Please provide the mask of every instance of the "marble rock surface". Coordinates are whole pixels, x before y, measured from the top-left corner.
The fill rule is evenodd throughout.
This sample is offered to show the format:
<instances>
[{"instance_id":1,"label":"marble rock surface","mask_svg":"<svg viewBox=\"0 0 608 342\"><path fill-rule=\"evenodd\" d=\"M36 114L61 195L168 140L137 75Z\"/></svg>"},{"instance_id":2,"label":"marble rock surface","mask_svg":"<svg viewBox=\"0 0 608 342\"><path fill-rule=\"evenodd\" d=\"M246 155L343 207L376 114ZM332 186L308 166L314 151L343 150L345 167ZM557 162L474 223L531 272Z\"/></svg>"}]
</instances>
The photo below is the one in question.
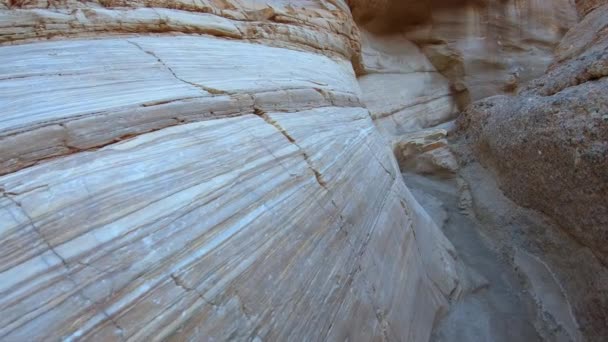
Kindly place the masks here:
<instances>
[{"instance_id":1,"label":"marble rock surface","mask_svg":"<svg viewBox=\"0 0 608 342\"><path fill-rule=\"evenodd\" d=\"M404 99L423 96L438 97L434 117L424 118L421 109L408 110L412 126L427 126L451 113L451 102L441 103L446 84L425 59L405 70L406 59L362 58L360 35L345 3L339 0L271 1L238 0L190 1L58 1L35 0L0 2L0 281L0 341L79 340L269 340L362 340L427 341L435 318L460 285L452 246L406 188L389 144L376 127L379 113L403 110ZM388 107L377 98L367 98L360 89L373 90L375 78L394 80L438 80L438 90L428 94L402 92ZM370 81L355 78L362 59L370 69L393 70L387 74L370 72ZM421 54L410 44L405 49Z\"/></svg>"}]
</instances>

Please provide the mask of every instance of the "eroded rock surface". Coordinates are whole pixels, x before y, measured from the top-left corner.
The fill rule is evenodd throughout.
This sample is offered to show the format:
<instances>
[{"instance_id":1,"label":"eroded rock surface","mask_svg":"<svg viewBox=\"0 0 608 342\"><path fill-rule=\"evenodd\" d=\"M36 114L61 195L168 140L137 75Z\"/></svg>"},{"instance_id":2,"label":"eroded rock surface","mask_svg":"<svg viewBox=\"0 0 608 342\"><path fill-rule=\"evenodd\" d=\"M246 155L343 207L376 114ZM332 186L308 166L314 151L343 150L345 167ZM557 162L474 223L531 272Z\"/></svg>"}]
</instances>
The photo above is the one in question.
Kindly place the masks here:
<instances>
[{"instance_id":1,"label":"eroded rock surface","mask_svg":"<svg viewBox=\"0 0 608 342\"><path fill-rule=\"evenodd\" d=\"M558 219L569 232L596 251L599 257L606 260L608 253L608 167L608 77L608 36L605 31L598 31L595 35L589 48L553 65L546 75L532 82L516 97L493 97L475 104L468 110L459 122L462 129L467 131L481 158L498 171L506 191L512 196L524 204L541 210ZM567 37L577 35L577 31L596 27L591 23L595 18L607 18L608 7L604 6L589 14ZM566 38L563 44L567 44L570 38Z\"/></svg>"},{"instance_id":2,"label":"eroded rock surface","mask_svg":"<svg viewBox=\"0 0 608 342\"><path fill-rule=\"evenodd\" d=\"M473 105L459 118L458 125L467 142L472 145L479 159L496 173L502 189L521 205L541 211L549 216L571 237L590 252L586 260L579 263L608 265L608 96L608 35L606 29L608 14L608 5L590 1L588 6L579 2L581 14L588 13L563 39L556 51L556 60L543 76L531 82L515 97L497 96L480 101ZM581 277L585 285L574 286L570 280L563 281L573 299L572 303L585 337L591 340L603 341L608 335L607 327L608 309L606 282L591 272L578 274L573 270L568 277ZM570 253L564 258L574 258ZM552 249L547 245L542 249Z\"/></svg>"},{"instance_id":3,"label":"eroded rock surface","mask_svg":"<svg viewBox=\"0 0 608 342\"><path fill-rule=\"evenodd\" d=\"M420 45L438 69L442 69L449 63L449 67L445 74L452 82L457 89L466 86L472 99L476 100L501 93L514 93L522 84L542 75L553 58L553 50L567 30L576 23L576 14L572 0L544 1L520 0L434 0L421 2L393 0L375 1L363 1L351 0L354 17L369 30L376 32L404 32L408 39Z\"/></svg>"},{"instance_id":4,"label":"eroded rock surface","mask_svg":"<svg viewBox=\"0 0 608 342\"><path fill-rule=\"evenodd\" d=\"M446 145L445 137L450 126L450 122L457 114L462 93L454 90L447 79L439 72L422 51L402 34L374 34L363 29L361 34L362 38L362 63L358 78L362 94L362 100L369 110L376 126L393 149L401 168L423 173L453 173L457 167L456 160Z\"/></svg>"},{"instance_id":5,"label":"eroded rock surface","mask_svg":"<svg viewBox=\"0 0 608 342\"><path fill-rule=\"evenodd\" d=\"M438 312L443 311L460 286L453 247L404 185L390 147L372 121L353 68L360 68L360 35L343 1L267 1L216 1L3 1L0 15L0 144L0 339L8 341L66 340L368 340L427 341Z\"/></svg>"}]
</instances>

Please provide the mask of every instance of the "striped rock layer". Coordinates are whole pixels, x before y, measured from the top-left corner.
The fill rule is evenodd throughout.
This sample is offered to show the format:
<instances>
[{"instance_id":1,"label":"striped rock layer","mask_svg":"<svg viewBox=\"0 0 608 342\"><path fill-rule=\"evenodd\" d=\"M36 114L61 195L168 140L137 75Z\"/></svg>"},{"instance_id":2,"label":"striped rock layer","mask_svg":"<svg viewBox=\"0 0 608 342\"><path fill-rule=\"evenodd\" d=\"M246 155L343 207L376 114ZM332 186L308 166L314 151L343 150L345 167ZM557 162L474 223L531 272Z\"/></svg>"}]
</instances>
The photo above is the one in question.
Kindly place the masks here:
<instances>
[{"instance_id":1,"label":"striped rock layer","mask_svg":"<svg viewBox=\"0 0 608 342\"><path fill-rule=\"evenodd\" d=\"M404 106L380 107L381 98L363 97L360 84L373 91L373 76L358 80L353 69L365 66L358 30L342 0L264 1L245 0L149 1L140 0L64 1L1 1L0 6L0 300L0 341L84 340L129 341L174 340L182 341L233 340L277 341L354 340L427 341L434 319L459 288L453 248L404 186L391 148L372 120ZM451 116L452 105L441 93L437 117ZM406 122L432 122L416 110ZM395 72L395 80L416 76Z\"/></svg>"}]
</instances>

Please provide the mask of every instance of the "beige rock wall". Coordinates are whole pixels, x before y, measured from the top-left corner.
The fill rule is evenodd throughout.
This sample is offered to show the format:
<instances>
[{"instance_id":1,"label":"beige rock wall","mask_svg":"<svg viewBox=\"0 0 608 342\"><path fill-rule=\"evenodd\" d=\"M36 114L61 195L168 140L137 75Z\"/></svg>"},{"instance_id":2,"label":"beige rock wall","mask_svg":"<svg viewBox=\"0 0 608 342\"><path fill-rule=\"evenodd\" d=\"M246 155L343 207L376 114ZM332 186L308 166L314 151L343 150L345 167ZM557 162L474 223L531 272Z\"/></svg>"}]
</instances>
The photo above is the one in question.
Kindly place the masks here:
<instances>
[{"instance_id":1,"label":"beige rock wall","mask_svg":"<svg viewBox=\"0 0 608 342\"><path fill-rule=\"evenodd\" d=\"M367 340L427 341L436 315L459 288L453 248L403 184L392 152L374 125L351 63L360 53L358 33L344 3L337 1L265 1L92 2L38 1L3 2L0 17L0 227L0 341L70 340ZM419 116L415 122L434 121ZM410 77L397 71L396 78Z\"/></svg>"},{"instance_id":2,"label":"beige rock wall","mask_svg":"<svg viewBox=\"0 0 608 342\"><path fill-rule=\"evenodd\" d=\"M458 99L461 94L454 89L449 82L434 66L417 46L405 38L404 34L375 34L362 30L362 67L358 79L362 94L362 100L369 110L376 125L393 149L402 170L408 169L423 173L452 173L457 167L456 161L447 147L445 139L448 131L443 127L436 127L453 119L458 114Z\"/></svg>"},{"instance_id":3,"label":"beige rock wall","mask_svg":"<svg viewBox=\"0 0 608 342\"><path fill-rule=\"evenodd\" d=\"M504 1L492 0L436 0L423 2L390 0L374 2L350 0L355 16L367 29L378 33L395 32L403 32L409 40L419 45L438 69L452 81L457 88L467 87L473 100L503 93L513 93L523 84L543 74L553 57L553 49L558 43L565 32L576 22L577 16L572 0L545 1L541 0L508 0Z\"/></svg>"}]
</instances>

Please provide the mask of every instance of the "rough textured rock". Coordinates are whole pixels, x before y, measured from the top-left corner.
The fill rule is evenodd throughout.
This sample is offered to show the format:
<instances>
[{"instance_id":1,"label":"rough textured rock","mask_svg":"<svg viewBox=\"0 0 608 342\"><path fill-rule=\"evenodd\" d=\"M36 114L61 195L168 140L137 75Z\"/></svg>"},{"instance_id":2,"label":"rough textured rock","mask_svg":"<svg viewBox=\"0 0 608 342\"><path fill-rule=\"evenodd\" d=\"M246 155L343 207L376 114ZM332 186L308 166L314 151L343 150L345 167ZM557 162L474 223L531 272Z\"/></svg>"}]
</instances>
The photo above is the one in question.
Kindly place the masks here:
<instances>
[{"instance_id":1,"label":"rough textured rock","mask_svg":"<svg viewBox=\"0 0 608 342\"><path fill-rule=\"evenodd\" d=\"M592 11L566 35L557 50L557 59L545 75L529 83L518 95L513 97L499 96L489 98L472 105L458 120L459 128L474 148L481 161L495 171L504 191L519 203L541 211L553 218L565 231L589 249L606 266L608 262L608 96L608 35L606 30L607 4ZM600 341L607 337L606 322L608 318L605 288L597 284L599 290L585 294L586 298L576 303L577 313L584 322L582 329L587 338Z\"/></svg>"},{"instance_id":2,"label":"rough textured rock","mask_svg":"<svg viewBox=\"0 0 608 342\"><path fill-rule=\"evenodd\" d=\"M353 15L362 28L362 57L357 70L364 104L370 109L376 124L393 148L402 171L425 175L423 183L446 185L460 179L464 170L458 167L446 139L454 112L465 109L470 101L498 94L513 95L494 97L474 104L460 120L460 129L468 134L467 142L472 144L482 161L496 172L503 189L521 204L547 213L571 235L565 234L540 213L517 207L484 180L476 179L469 186L477 196L431 200L427 209L439 225L446 214L433 208L442 207L452 215L443 229L462 255L470 254L484 260L473 260L468 264L487 272L490 290L484 294L474 294L457 302L437 328L435 339L446 341L491 340L606 340L608 311L606 278L608 210L607 135L608 111L606 107L606 52L607 12L603 9L604 1L552 1L352 1ZM487 260L496 257L481 250L467 232L471 227L493 237L501 261L489 267ZM511 291L521 297L527 308L504 296ZM503 316L506 311L517 317L529 316L517 324ZM461 147L468 152L458 155L467 168L469 147ZM411 180L422 176L407 173L404 178ZM577 9L582 21L577 25Z\"/></svg>"},{"instance_id":3,"label":"rough textured rock","mask_svg":"<svg viewBox=\"0 0 608 342\"><path fill-rule=\"evenodd\" d=\"M412 133L431 128L454 118L457 112L465 109L471 100L502 93L515 93L526 81L541 75L554 58L553 49L576 17L574 4L567 0L555 2L541 1L432 1L424 3L401 1L354 1L349 1L355 18L362 27L361 59L357 73L362 92L363 103L368 107L377 126L393 147L402 167L420 172L454 173L455 159L441 138L422 143L426 148L419 149L421 136L434 137L433 131ZM425 151L428 146L444 146L434 151ZM560 45L560 49L569 51L575 48ZM577 44L584 45L584 41L573 37ZM586 44L594 44L589 37Z\"/></svg>"},{"instance_id":4,"label":"rough textured rock","mask_svg":"<svg viewBox=\"0 0 608 342\"><path fill-rule=\"evenodd\" d=\"M578 55L553 65L546 75L532 82L516 97L493 97L473 105L460 120L460 127L467 130L481 157L499 172L508 193L526 205L538 208L558 219L567 230L597 251L599 257L608 260L608 185L608 102L606 96L608 86L608 35L601 31L596 33L592 46ZM588 17L607 17L608 7L602 7L591 13ZM591 21L587 18L572 30L588 30Z\"/></svg>"},{"instance_id":5,"label":"rough textured rock","mask_svg":"<svg viewBox=\"0 0 608 342\"><path fill-rule=\"evenodd\" d=\"M576 7L578 12L581 17L585 17L590 12L604 4L608 3L606 0L575 0Z\"/></svg>"},{"instance_id":6,"label":"rough textured rock","mask_svg":"<svg viewBox=\"0 0 608 342\"><path fill-rule=\"evenodd\" d=\"M288 1L155 1L26 1L2 3L0 25L0 129L0 339L8 341L65 340L370 340L427 341L435 318L459 287L453 248L405 186L390 148L377 130L364 103L351 61L360 60L359 35L343 1L309 0L295 6Z\"/></svg>"}]
</instances>

